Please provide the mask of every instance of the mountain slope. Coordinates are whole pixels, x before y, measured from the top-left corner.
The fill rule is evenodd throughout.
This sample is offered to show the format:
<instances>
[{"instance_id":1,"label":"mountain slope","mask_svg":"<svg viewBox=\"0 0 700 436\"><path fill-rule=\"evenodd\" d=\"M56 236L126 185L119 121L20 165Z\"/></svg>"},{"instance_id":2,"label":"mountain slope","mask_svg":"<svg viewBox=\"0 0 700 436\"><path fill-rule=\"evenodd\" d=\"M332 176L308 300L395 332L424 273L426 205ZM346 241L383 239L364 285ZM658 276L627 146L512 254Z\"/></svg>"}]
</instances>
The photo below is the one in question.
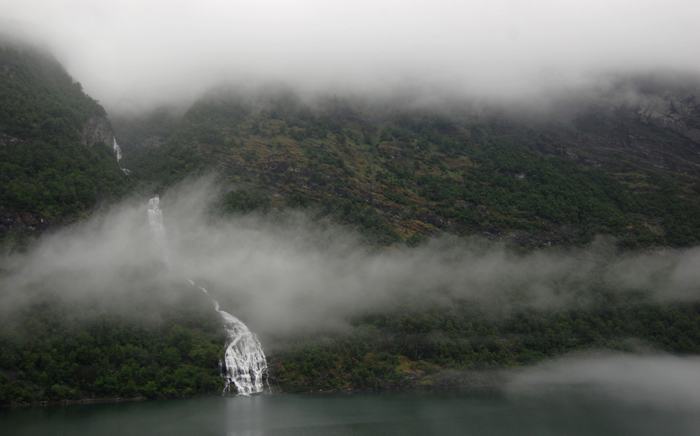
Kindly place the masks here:
<instances>
[{"instance_id":1,"label":"mountain slope","mask_svg":"<svg viewBox=\"0 0 700 436\"><path fill-rule=\"evenodd\" d=\"M103 108L83 92L80 85L67 74L61 65L48 55L31 48L0 43L0 238L63 222L84 214L100 202L126 192L126 179L116 163L112 150L112 130Z\"/></svg>"},{"instance_id":2,"label":"mountain slope","mask_svg":"<svg viewBox=\"0 0 700 436\"><path fill-rule=\"evenodd\" d=\"M336 98L309 104L287 92L252 98L223 93L198 101L183 116L170 116L162 112L137 123L121 119L115 124L127 147L128 165L139 176L165 186L189 174L215 169L239 189L227 197L229 208L308 207L356 226L379 242L410 241L443 231L462 235L477 234L512 240L528 246L589 242L596 234L614 234L627 246L667 245L684 246L699 242L700 228L700 108L691 89L671 90L662 83L651 88L632 81L638 99L633 102L618 102L605 99L562 103L570 113L565 117L526 120L516 115L494 111L478 113L460 107L453 110L404 109Z\"/></svg>"},{"instance_id":3,"label":"mountain slope","mask_svg":"<svg viewBox=\"0 0 700 436\"><path fill-rule=\"evenodd\" d=\"M625 82L635 92L632 100L602 97L562 103L562 115L549 119L459 106L443 109L332 98L310 104L290 93L275 92L253 98L224 93L202 99L180 115L164 111L115 122L132 176L127 178L119 169L110 146L113 132L102 108L88 97L53 59L30 49L4 47L0 53L0 232L6 235L72 220L141 183L166 187L189 176L217 170L230 189L220 207L231 213L294 207L351 224L375 243L411 242L441 232L505 239L527 246L583 244L598 234L613 234L626 246L688 246L700 242L699 108L695 90L645 82ZM426 301L417 309L402 301L347 320L352 327L344 333L315 332L309 337L282 337L270 339L270 383L287 391L378 389L443 383L443 370L499 369L528 364L575 350L607 348L630 351L650 348L677 353L700 352L700 308L696 302L662 304L634 293L621 298L601 292L595 305L549 311L511 310L501 316L487 314L472 302L454 301L450 308L429 304L436 289L425 289ZM41 283L20 309L4 306L10 315L0 331L0 405L117 397L168 398L221 391L218 364L224 334L209 301L181 283L154 287L136 284L153 274L152 265L139 265L143 270L119 272L137 279L120 294L103 300L99 291L79 300L57 293L53 283Z\"/></svg>"}]
</instances>

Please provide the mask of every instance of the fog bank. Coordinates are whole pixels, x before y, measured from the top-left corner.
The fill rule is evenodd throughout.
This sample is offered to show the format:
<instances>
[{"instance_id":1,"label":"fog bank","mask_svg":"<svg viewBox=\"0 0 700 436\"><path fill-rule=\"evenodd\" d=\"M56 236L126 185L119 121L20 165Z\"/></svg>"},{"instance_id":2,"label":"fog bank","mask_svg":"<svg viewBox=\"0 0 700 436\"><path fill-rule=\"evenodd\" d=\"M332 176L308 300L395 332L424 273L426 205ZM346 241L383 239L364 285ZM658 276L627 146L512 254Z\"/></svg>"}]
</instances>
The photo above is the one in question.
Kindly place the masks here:
<instances>
[{"instance_id":1,"label":"fog bank","mask_svg":"<svg viewBox=\"0 0 700 436\"><path fill-rule=\"evenodd\" d=\"M700 248L639 253L618 253L612 244L600 240L585 248L536 250L522 254L496 243L444 237L415 248L399 247L377 249L364 246L356 235L342 227L312 221L302 213L262 216L251 215L217 219L208 213L217 194L217 188L206 180L180 186L162 196L166 237L164 247L157 244L147 222L146 199L130 200L91 220L43 237L28 253L2 257L0 265L6 272L1 284L0 307L8 312L23 304L34 289L48 288L65 298L95 297L110 302L130 290L179 286L191 278L208 288L229 310L261 334L282 334L321 329L342 328L351 316L394 308L397 304L440 305L447 307L457 299L506 312L510 306L552 309L587 305L601 288L617 293L640 291L659 301L696 301L700 295Z\"/></svg>"},{"instance_id":2,"label":"fog bank","mask_svg":"<svg viewBox=\"0 0 700 436\"><path fill-rule=\"evenodd\" d=\"M582 395L590 394L601 395L636 406L659 408L678 411L700 411L700 358L696 356L690 357L683 357L668 355L637 355L605 353L567 357L543 363L517 372L506 388L509 394L517 396L538 396L569 392L573 388L577 388Z\"/></svg>"},{"instance_id":3,"label":"fog bank","mask_svg":"<svg viewBox=\"0 0 700 436\"><path fill-rule=\"evenodd\" d=\"M0 28L49 47L91 94L112 110L145 109L161 104L186 103L221 82L250 86L281 81L305 92L342 92L376 95L409 90L436 98L460 96L501 101L541 99L552 93L589 87L607 75L662 71L700 72L697 49L700 44L700 3L690 0L627 0L553 1L479 0L463 2L449 0L377 1L306 0L291 2L276 0L188 0L180 1L150 0L3 0L0 4Z\"/></svg>"}]
</instances>

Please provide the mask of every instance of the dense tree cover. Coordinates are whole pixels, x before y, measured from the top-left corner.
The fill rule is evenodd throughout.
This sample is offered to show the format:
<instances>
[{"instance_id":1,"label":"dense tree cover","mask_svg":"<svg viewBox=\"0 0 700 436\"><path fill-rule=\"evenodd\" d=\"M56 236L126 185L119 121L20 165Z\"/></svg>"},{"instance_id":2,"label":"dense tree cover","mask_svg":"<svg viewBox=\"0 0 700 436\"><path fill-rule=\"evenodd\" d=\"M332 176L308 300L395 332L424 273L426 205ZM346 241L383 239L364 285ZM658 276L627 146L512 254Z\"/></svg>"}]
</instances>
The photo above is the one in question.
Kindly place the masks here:
<instances>
[{"instance_id":1,"label":"dense tree cover","mask_svg":"<svg viewBox=\"0 0 700 436\"><path fill-rule=\"evenodd\" d=\"M227 213L265 212L279 208L305 208L308 213L329 216L355 227L373 243L416 242L437 232L510 238L526 246L586 243L596 234L615 234L624 246L687 246L700 242L700 183L696 145L679 131L643 122L633 109L591 111L568 123L528 124L503 117L481 118L459 112L441 115L427 110L388 110L336 99L309 106L291 94L271 94L256 102L237 97L200 100L182 116L164 111L136 120L121 120L118 125L134 180L164 188L186 177L215 170L235 189L225 194L219 206ZM551 311L519 310L498 316L460 303L449 309L400 308L355 319L349 334L283 340L284 347L271 347L271 384L294 391L395 388L430 382L430 376L444 369L503 368L527 364L574 350L596 348L631 349L643 346L679 353L700 353L700 307L696 304L663 305L646 302L605 301L596 307ZM47 295L3 318L0 333L0 405L104 397L179 397L221 390L217 364L222 355L224 338L218 317L199 293L175 299L133 288L125 310L115 310L111 301L66 301ZM58 221L83 215L101 200L108 200L132 187L118 168L108 144L88 144L85 139L85 125L106 114L54 60L27 49L0 48L0 219L29 215L32 220ZM696 118L687 125L700 126Z\"/></svg>"},{"instance_id":2,"label":"dense tree cover","mask_svg":"<svg viewBox=\"0 0 700 436\"><path fill-rule=\"evenodd\" d=\"M55 220L76 215L86 211L93 207L99 202L114 198L125 191L126 185L123 175L115 164L112 152L106 147L93 147L89 148L77 143L65 143L60 146L39 140L28 142L13 142L0 146L0 202L6 211L35 213L43 220Z\"/></svg>"},{"instance_id":3,"label":"dense tree cover","mask_svg":"<svg viewBox=\"0 0 700 436\"><path fill-rule=\"evenodd\" d=\"M128 183L115 161L110 143L92 141L110 132L104 109L95 101L83 93L80 84L74 82L58 63L48 55L30 48L4 45L0 42L0 219L0 238L18 228L39 227L79 216L94 207L98 202L113 199L127 190Z\"/></svg>"},{"instance_id":4,"label":"dense tree cover","mask_svg":"<svg viewBox=\"0 0 700 436\"><path fill-rule=\"evenodd\" d=\"M260 209L298 207L354 225L374 242L384 244L399 241L413 242L439 231L510 239L527 246L588 243L596 234L613 234L626 246L672 245L687 246L698 242L700 235L700 180L692 141L678 132L641 122L632 108L589 116L586 112L573 122L528 123L501 116L478 118L467 113L439 114L424 110L381 110L338 99L312 106L283 93L252 101L239 97L202 99L181 116L159 114L150 130L140 120L133 128L127 120L118 125L129 147L128 164L138 175L163 186L191 175L216 169L227 183L249 192L236 195L261 198ZM640 146L629 145L628 132L636 132ZM157 142L157 148L139 145Z\"/></svg>"},{"instance_id":5,"label":"dense tree cover","mask_svg":"<svg viewBox=\"0 0 700 436\"><path fill-rule=\"evenodd\" d=\"M2 78L0 82L0 99L3 103L0 107L0 130L7 135L27 139L40 139L58 144L68 140L78 141L83 124L92 116L106 116L104 109L94 100L84 94L80 84L74 81L65 71L62 66L47 53L42 53L33 48L5 45L0 47L0 62Z\"/></svg>"},{"instance_id":6,"label":"dense tree cover","mask_svg":"<svg viewBox=\"0 0 700 436\"><path fill-rule=\"evenodd\" d=\"M584 307L551 310L504 308L499 312L474 303L456 302L450 307L409 304L354 318L347 333L268 338L269 381L272 388L290 392L373 390L430 387L445 370L508 369L576 351L609 349L629 351L650 350L687 354L700 354L700 305L696 303L658 304L635 296L625 300L608 298ZM119 302L111 300L108 309L99 300L71 302L47 296L13 314L0 331L0 405L98 398L172 398L220 392L223 384L217 369L225 341L222 327L208 299L187 289L168 298L139 289Z\"/></svg>"},{"instance_id":7,"label":"dense tree cover","mask_svg":"<svg viewBox=\"0 0 700 436\"><path fill-rule=\"evenodd\" d=\"M700 353L700 304L667 305L649 304L628 304L587 310L519 311L504 317L457 306L451 310L401 311L373 315L356 320L352 333L336 337L312 338L289 345L271 356L271 384L285 391L322 391L391 389L431 385L434 376L444 370L468 370L501 369L536 363L544 359L582 350L615 350L628 351L651 350L693 354Z\"/></svg>"},{"instance_id":8,"label":"dense tree cover","mask_svg":"<svg viewBox=\"0 0 700 436\"><path fill-rule=\"evenodd\" d=\"M0 331L0 405L63 401L96 398L171 398L191 396L200 393L220 392L223 386L217 363L222 356L225 337L221 324L208 299L188 290L190 294L183 294L174 300L172 296L133 293L124 299L111 300L108 307L93 299L69 302L48 294L21 308L6 319ZM114 304L124 305L121 310L115 309Z\"/></svg>"}]
</instances>

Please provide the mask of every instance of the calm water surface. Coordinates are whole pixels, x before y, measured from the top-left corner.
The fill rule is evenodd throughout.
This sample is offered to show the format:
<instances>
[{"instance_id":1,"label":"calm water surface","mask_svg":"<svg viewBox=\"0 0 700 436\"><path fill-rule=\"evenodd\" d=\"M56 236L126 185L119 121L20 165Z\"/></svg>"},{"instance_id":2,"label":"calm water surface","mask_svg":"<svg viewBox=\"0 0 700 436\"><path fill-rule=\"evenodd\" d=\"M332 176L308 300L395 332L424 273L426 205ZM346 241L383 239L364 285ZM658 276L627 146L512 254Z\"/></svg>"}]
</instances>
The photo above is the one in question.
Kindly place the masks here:
<instances>
[{"instance_id":1,"label":"calm water surface","mask_svg":"<svg viewBox=\"0 0 700 436\"><path fill-rule=\"evenodd\" d=\"M689 435L700 435L700 416L694 412L630 405L600 397L560 393L555 396L454 395L414 394L324 396L306 395L262 395L250 398L205 398L177 401L157 401L137 403L9 410L0 411L0 435L184 435L424 435L428 434L449 435Z\"/></svg>"}]
</instances>

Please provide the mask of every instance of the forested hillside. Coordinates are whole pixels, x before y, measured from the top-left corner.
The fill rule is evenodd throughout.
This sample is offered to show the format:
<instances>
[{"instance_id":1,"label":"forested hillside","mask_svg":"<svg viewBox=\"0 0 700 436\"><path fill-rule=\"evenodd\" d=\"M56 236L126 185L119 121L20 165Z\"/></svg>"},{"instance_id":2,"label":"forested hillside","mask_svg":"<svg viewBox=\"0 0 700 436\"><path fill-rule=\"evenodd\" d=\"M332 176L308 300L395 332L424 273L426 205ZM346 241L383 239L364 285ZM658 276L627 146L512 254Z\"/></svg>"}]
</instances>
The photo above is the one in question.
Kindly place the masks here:
<instances>
[{"instance_id":1,"label":"forested hillside","mask_svg":"<svg viewBox=\"0 0 700 436\"><path fill-rule=\"evenodd\" d=\"M112 149L112 136L111 127L104 110L98 103L83 92L81 86L70 77L59 63L49 55L35 48L0 42L0 238L7 239L83 216L99 203L115 198L127 191L127 180L116 163Z\"/></svg>"},{"instance_id":2,"label":"forested hillside","mask_svg":"<svg viewBox=\"0 0 700 436\"><path fill-rule=\"evenodd\" d=\"M93 289L95 296L77 300L57 292L52 283L44 283L23 297L26 304L14 306L17 291L6 284L6 258L0 266L0 293L3 303L0 327L0 406L96 398L179 397L221 390L218 365L223 340L221 327L208 301L188 289L182 297L173 301L177 289L124 289L130 296L103 300L99 289ZM113 135L111 125L103 108L83 92L81 88L50 55L26 46L0 43L0 249L4 252L24 251L27 241L63 224L71 224L89 216L100 204L111 204L134 186L117 164L112 147ZM128 310L116 311L114 306L128 301L137 302Z\"/></svg>"},{"instance_id":3,"label":"forested hillside","mask_svg":"<svg viewBox=\"0 0 700 436\"><path fill-rule=\"evenodd\" d=\"M631 79L617 86L640 95L634 102L620 102L601 96L599 100L561 102L564 109L527 118L521 113L490 109L477 112L469 106L454 105L449 109L370 103L351 99L331 98L310 103L292 93L282 92L253 97L223 92L197 102L183 115L172 115L163 109L146 118L116 120L117 131L128 149L127 164L140 177L163 187L186 176L216 169L235 190L226 199L227 209L245 211L299 206L355 226L375 242L383 244L404 241L411 243L441 232L510 240L525 246L587 243L597 234L615 235L625 247L661 245L686 246L699 242L700 226L700 110L693 87L677 89L661 81Z\"/></svg>"},{"instance_id":4,"label":"forested hillside","mask_svg":"<svg viewBox=\"0 0 700 436\"><path fill-rule=\"evenodd\" d=\"M294 392L327 391L379 390L409 388L442 389L492 389L494 385L483 385L477 371L494 371L512 369L581 350L636 352L660 351L682 355L700 354L700 306L696 304L661 305L637 301L616 302L608 301L595 307L550 311L524 310L508 315L496 317L474 305L458 303L452 309L398 310L357 319L350 334L301 338L286 344L271 356L270 382L281 390Z\"/></svg>"},{"instance_id":5,"label":"forested hillside","mask_svg":"<svg viewBox=\"0 0 700 436\"><path fill-rule=\"evenodd\" d=\"M310 103L289 92L254 97L222 93L199 101L183 114L161 110L144 119L117 119L115 124L127 147L128 163L136 175L157 186L167 186L187 176L216 171L231 189L221 203L228 213L267 213L273 210L293 208L337 220L357 229L373 244L420 243L424 238L445 232L465 236L478 235L515 244L525 248L587 244L597 235L613 235L622 249L693 246L700 242L700 113L696 86L678 86L660 79L634 78L617 83L611 95L594 99L561 101L561 109L527 116L521 112L492 109L475 112L471 106L441 109L370 103L351 99L333 98ZM549 311L517 310L496 315L476 304L456 301L450 311L442 307L414 309L397 302L395 309L352 319L352 331L341 334L320 333L272 343L270 380L273 386L284 391L325 391L460 387L469 371L496 370L525 365L578 350L664 351L683 354L700 352L700 311L695 303L658 303L641 293L618 298L614 293L604 293L594 305ZM617 100L617 94L631 91L637 96L631 100ZM478 382L467 378L467 387Z\"/></svg>"},{"instance_id":6,"label":"forested hillside","mask_svg":"<svg viewBox=\"0 0 700 436\"><path fill-rule=\"evenodd\" d=\"M2 46L0 53L0 231L4 251L28 234L37 234L53 225L76 222L100 206L138 189L150 194L164 190L187 178L214 172L224 192L215 214L265 214L299 208L312 219L324 217L353 229L373 251L418 244L441 233L503 241L523 252L536 248L588 244L598 235L612 235L621 250L695 246L700 242L700 105L696 86L671 86L668 81L633 78L619 82L608 97L562 100L560 109L479 108L455 101L444 107L405 104L402 100L373 101L336 97L310 100L283 90L252 96L225 91L204 97L188 108L109 118L53 58L29 48ZM655 301L649 288L627 296L604 288L593 305L545 310L506 307L496 314L466 300L432 306L430 288L424 289L422 302L410 306L403 301L344 320L350 327L342 333L317 332L268 338L271 386L288 391L379 389L437 385L445 371L511 368L580 349L660 350L677 353L700 353L700 311L693 301ZM211 302L181 283L160 289L128 288L117 296L99 294L77 302L42 282L0 328L0 405L97 398L134 397L161 398L221 392L218 363L224 349L223 330ZM124 166L133 171L127 176L119 168L112 149L112 123L125 152ZM138 280L160 272L147 265L137 273L127 268L119 273ZM616 99L620 89L636 98ZM236 308L236 296L229 296L228 306ZM14 265L0 265L0 276ZM136 309L115 311L119 304Z\"/></svg>"},{"instance_id":7,"label":"forested hillside","mask_svg":"<svg viewBox=\"0 0 700 436\"><path fill-rule=\"evenodd\" d=\"M135 286L124 290L125 294L105 302L98 289L93 290L95 295L79 300L54 293L50 287L37 292L32 302L9 315L5 313L0 335L0 406L92 399L181 398L205 392L220 392L219 364L224 340L222 328L208 300L186 288L174 286L158 289Z\"/></svg>"}]
</instances>

